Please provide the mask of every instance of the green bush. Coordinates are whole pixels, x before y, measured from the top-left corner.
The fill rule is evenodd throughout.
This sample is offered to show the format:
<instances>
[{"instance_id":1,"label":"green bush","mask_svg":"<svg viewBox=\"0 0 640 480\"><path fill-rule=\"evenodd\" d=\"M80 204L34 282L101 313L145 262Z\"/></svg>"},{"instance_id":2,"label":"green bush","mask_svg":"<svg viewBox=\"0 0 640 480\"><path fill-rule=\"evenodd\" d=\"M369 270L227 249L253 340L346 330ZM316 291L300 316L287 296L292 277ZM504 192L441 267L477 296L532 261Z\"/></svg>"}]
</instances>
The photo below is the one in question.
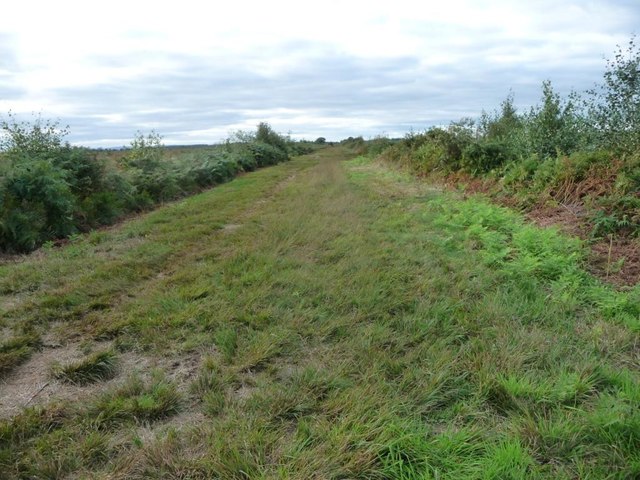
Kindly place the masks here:
<instances>
[{"instance_id":1,"label":"green bush","mask_svg":"<svg viewBox=\"0 0 640 480\"><path fill-rule=\"evenodd\" d=\"M448 129L434 128L426 132L425 136L427 142L431 143L440 147L442 154L438 169L448 172L460 169L463 152L467 147L471 140L469 134L464 130L453 125Z\"/></svg>"},{"instance_id":2,"label":"green bush","mask_svg":"<svg viewBox=\"0 0 640 480\"><path fill-rule=\"evenodd\" d=\"M137 202L144 206L147 197L153 203L168 201L177 198L182 192L179 186L176 172L171 170L165 165L161 165L154 169L146 169L146 170L135 168L130 170L129 175L132 183L136 189L138 198Z\"/></svg>"},{"instance_id":3,"label":"green bush","mask_svg":"<svg viewBox=\"0 0 640 480\"><path fill-rule=\"evenodd\" d=\"M283 152L286 157L287 147L287 139L282 136L273 130L271 126L265 122L261 122L257 127L257 130L255 136L255 142L270 145Z\"/></svg>"},{"instance_id":4,"label":"green bush","mask_svg":"<svg viewBox=\"0 0 640 480\"><path fill-rule=\"evenodd\" d=\"M355 153L361 155L365 154L367 150L366 143L361 136L355 137L350 136L346 139L342 140L340 143L346 147L350 149Z\"/></svg>"},{"instance_id":5,"label":"green bush","mask_svg":"<svg viewBox=\"0 0 640 480\"><path fill-rule=\"evenodd\" d=\"M25 252L35 248L47 240L70 235L77 230L74 224L75 198L66 180L66 172L54 166L50 161L39 160L31 163L16 166L9 175L4 178L0 197L1 201L0 246L3 250Z\"/></svg>"},{"instance_id":6,"label":"green bush","mask_svg":"<svg viewBox=\"0 0 640 480\"><path fill-rule=\"evenodd\" d=\"M288 160L288 156L286 151L267 143L256 141L247 145L247 148L256 161L257 166L260 167L270 166Z\"/></svg>"},{"instance_id":7,"label":"green bush","mask_svg":"<svg viewBox=\"0 0 640 480\"><path fill-rule=\"evenodd\" d=\"M425 143L416 149L412 156L414 160L414 169L419 173L426 174L439 169L446 165L447 161L447 153L444 147L435 143Z\"/></svg>"},{"instance_id":8,"label":"green bush","mask_svg":"<svg viewBox=\"0 0 640 480\"><path fill-rule=\"evenodd\" d=\"M50 154L50 158L54 166L66 172L66 180L72 192L77 196L81 198L87 197L96 191L104 188L103 182L106 172L106 167L103 161L99 161L95 152L92 152L85 148L73 147L65 146Z\"/></svg>"},{"instance_id":9,"label":"green bush","mask_svg":"<svg viewBox=\"0 0 640 480\"><path fill-rule=\"evenodd\" d=\"M234 153L229 153L229 158L234 159L238 165L241 170L247 172L252 171L258 168L258 164L254 156L249 153L242 154L239 152Z\"/></svg>"},{"instance_id":10,"label":"green bush","mask_svg":"<svg viewBox=\"0 0 640 480\"><path fill-rule=\"evenodd\" d=\"M598 147L624 154L633 154L639 151L640 145L640 74L640 48L634 35L625 48L618 46L613 59L608 59L602 82L589 92L586 100L587 122L592 129Z\"/></svg>"},{"instance_id":11,"label":"green bush","mask_svg":"<svg viewBox=\"0 0 640 480\"><path fill-rule=\"evenodd\" d=\"M126 155L121 160L122 164L129 168L133 168L148 172L154 171L161 167L164 153L164 147L162 143L162 137L153 131L146 136L138 131L132 140L130 148Z\"/></svg>"},{"instance_id":12,"label":"green bush","mask_svg":"<svg viewBox=\"0 0 640 480\"><path fill-rule=\"evenodd\" d=\"M97 191L87 196L81 201L78 216L80 217L78 222L83 230L104 225L109 225L116 221L127 209L122 199L116 192L110 191Z\"/></svg>"},{"instance_id":13,"label":"green bush","mask_svg":"<svg viewBox=\"0 0 640 480\"><path fill-rule=\"evenodd\" d=\"M475 142L468 145L463 152L461 162L462 168L470 173L474 174L487 173L515 159L509 145L501 141L486 141L484 142Z\"/></svg>"},{"instance_id":14,"label":"green bush","mask_svg":"<svg viewBox=\"0 0 640 480\"><path fill-rule=\"evenodd\" d=\"M580 146L581 141L580 134L580 121L577 116L576 103L573 95L564 101L553 89L550 81L545 81L542 85L542 104L532 108L530 113L524 120L526 127L531 152L544 159L574 153Z\"/></svg>"},{"instance_id":15,"label":"green bush","mask_svg":"<svg viewBox=\"0 0 640 480\"><path fill-rule=\"evenodd\" d=\"M225 182L235 177L241 169L241 167L237 160L227 154L222 152L207 155L204 159L201 159L199 164L190 168L187 172L186 178L190 179L198 188L204 188Z\"/></svg>"},{"instance_id":16,"label":"green bush","mask_svg":"<svg viewBox=\"0 0 640 480\"><path fill-rule=\"evenodd\" d=\"M311 143L303 141L298 142L288 142L287 148L289 155L293 156L297 156L304 155L314 152L314 147Z\"/></svg>"},{"instance_id":17,"label":"green bush","mask_svg":"<svg viewBox=\"0 0 640 480\"><path fill-rule=\"evenodd\" d=\"M461 168L461 163L463 151L472 141L472 123L467 119L450 125L447 129L436 127L420 134L410 133L402 140L384 149L382 153L383 158L403 164L406 164L419 173L427 173L433 171L453 172Z\"/></svg>"},{"instance_id":18,"label":"green bush","mask_svg":"<svg viewBox=\"0 0 640 480\"><path fill-rule=\"evenodd\" d=\"M379 155L388 148L392 145L392 141L388 138L383 136L378 136L373 139L367 142L367 151L368 155L377 156Z\"/></svg>"},{"instance_id":19,"label":"green bush","mask_svg":"<svg viewBox=\"0 0 640 480\"><path fill-rule=\"evenodd\" d=\"M512 191L521 188L523 184L530 183L539 167L540 161L538 156L534 154L518 161L512 161L505 164L502 170L501 180L504 187Z\"/></svg>"},{"instance_id":20,"label":"green bush","mask_svg":"<svg viewBox=\"0 0 640 480\"><path fill-rule=\"evenodd\" d=\"M37 116L32 123L19 121L10 112L7 119L0 120L0 150L4 152L4 156L12 163L21 163L25 160L41 160L50 158L51 152L56 152L66 146L64 138L69 132L69 128L60 126L59 122L47 120Z\"/></svg>"}]
</instances>

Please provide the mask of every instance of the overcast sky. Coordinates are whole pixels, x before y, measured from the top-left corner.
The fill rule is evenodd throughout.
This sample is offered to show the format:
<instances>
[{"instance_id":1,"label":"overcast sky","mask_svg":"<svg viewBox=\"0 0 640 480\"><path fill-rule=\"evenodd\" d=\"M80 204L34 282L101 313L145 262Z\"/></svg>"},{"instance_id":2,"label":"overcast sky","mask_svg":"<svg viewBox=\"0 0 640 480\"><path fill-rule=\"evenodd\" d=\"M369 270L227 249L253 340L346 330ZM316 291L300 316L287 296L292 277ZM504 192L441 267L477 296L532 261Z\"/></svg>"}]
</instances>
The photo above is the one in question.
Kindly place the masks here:
<instances>
[{"instance_id":1,"label":"overcast sky","mask_svg":"<svg viewBox=\"0 0 640 480\"><path fill-rule=\"evenodd\" d=\"M267 121L278 131L300 138L399 135L495 109L512 89L517 105L523 109L539 100L541 82L548 78L559 92L583 91L602 79L606 56L612 56L617 44L625 44L640 25L639 0L556 0L504 1L442 0L437 2L396 0L338 1L190 1L155 2L112 0L108 2L50 1L4 2L0 8L0 115L10 110L21 116L36 112L71 126L71 142L91 146L121 146L129 143L136 130L160 132L167 144L214 143L239 129L253 129L258 122Z\"/></svg>"}]
</instances>

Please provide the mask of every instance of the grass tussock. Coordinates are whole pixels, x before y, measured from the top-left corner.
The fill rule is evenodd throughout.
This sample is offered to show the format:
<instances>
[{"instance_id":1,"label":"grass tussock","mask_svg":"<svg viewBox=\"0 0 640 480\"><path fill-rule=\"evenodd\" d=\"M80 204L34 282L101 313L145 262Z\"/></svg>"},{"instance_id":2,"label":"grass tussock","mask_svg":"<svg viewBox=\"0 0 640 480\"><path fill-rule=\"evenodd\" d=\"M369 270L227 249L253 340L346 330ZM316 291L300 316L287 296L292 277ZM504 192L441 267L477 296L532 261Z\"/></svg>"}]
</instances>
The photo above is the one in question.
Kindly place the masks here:
<instances>
[{"instance_id":1,"label":"grass tussock","mask_svg":"<svg viewBox=\"0 0 640 480\"><path fill-rule=\"evenodd\" d=\"M97 352L79 361L63 365L57 364L52 367L52 376L57 379L67 382L77 384L86 384L111 379L118 373L118 364L116 352L109 350L105 351Z\"/></svg>"},{"instance_id":2,"label":"grass tussock","mask_svg":"<svg viewBox=\"0 0 640 480\"><path fill-rule=\"evenodd\" d=\"M146 382L137 376L133 376L121 387L102 396L88 411L88 415L94 419L95 425L99 428L112 428L117 425L125 423L143 424L174 415L180 411L182 403L182 396L175 385L156 375L151 381Z\"/></svg>"},{"instance_id":3,"label":"grass tussock","mask_svg":"<svg viewBox=\"0 0 640 480\"><path fill-rule=\"evenodd\" d=\"M40 344L40 340L37 334L31 333L32 334L19 335L0 344L0 379L7 375L16 367L25 361L30 357Z\"/></svg>"}]
</instances>

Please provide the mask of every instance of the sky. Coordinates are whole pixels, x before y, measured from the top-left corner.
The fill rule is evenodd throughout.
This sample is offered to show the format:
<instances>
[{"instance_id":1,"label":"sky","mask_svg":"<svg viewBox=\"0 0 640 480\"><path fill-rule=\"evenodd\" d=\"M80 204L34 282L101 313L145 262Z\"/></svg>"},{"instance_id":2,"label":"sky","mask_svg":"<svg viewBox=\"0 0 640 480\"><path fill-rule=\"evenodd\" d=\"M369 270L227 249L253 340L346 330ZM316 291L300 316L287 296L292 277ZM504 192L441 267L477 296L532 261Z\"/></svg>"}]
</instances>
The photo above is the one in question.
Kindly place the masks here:
<instances>
[{"instance_id":1,"label":"sky","mask_svg":"<svg viewBox=\"0 0 640 480\"><path fill-rule=\"evenodd\" d=\"M512 91L518 108L524 111L539 101L542 81L549 80L558 93L582 92L602 80L606 57L612 57L618 45L625 45L640 26L639 0L512 0L332 1L171 1L112 0L108 2L34 0L27 2L5 2L0 7L0 117L11 111L20 119L32 120L34 114L69 125L71 143L94 147L117 147L129 144L136 132L157 131L167 144L217 143L237 130L252 130L262 120L295 139L314 139L321 136L334 140L361 135L367 139L380 134L395 137L494 110Z\"/></svg>"}]
</instances>

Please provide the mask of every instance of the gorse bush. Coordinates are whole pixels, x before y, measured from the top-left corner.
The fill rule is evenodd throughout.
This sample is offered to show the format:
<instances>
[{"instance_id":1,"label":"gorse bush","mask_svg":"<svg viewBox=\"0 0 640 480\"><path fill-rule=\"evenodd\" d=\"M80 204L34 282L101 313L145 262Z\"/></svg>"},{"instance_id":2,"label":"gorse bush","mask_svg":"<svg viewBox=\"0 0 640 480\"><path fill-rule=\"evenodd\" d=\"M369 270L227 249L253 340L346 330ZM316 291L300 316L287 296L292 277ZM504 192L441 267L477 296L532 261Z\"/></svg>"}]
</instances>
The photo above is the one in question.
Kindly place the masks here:
<instances>
[{"instance_id":1,"label":"gorse bush","mask_svg":"<svg viewBox=\"0 0 640 480\"><path fill-rule=\"evenodd\" d=\"M299 145L273 131L267 123L260 123L256 133L239 134L223 147L215 147L192 154L170 157L162 143L162 137L154 131L146 135L138 131L130 146L117 162L108 163L94 152L84 148L70 146L64 139L70 131L57 123L37 117L32 123L20 122L9 113L8 119L0 122L0 251L11 252L28 252L48 241L60 238L113 222L127 212L144 210L158 203L168 201L232 179L240 172L276 164L288 159L290 151L308 151L308 146Z\"/></svg>"}]
</instances>

